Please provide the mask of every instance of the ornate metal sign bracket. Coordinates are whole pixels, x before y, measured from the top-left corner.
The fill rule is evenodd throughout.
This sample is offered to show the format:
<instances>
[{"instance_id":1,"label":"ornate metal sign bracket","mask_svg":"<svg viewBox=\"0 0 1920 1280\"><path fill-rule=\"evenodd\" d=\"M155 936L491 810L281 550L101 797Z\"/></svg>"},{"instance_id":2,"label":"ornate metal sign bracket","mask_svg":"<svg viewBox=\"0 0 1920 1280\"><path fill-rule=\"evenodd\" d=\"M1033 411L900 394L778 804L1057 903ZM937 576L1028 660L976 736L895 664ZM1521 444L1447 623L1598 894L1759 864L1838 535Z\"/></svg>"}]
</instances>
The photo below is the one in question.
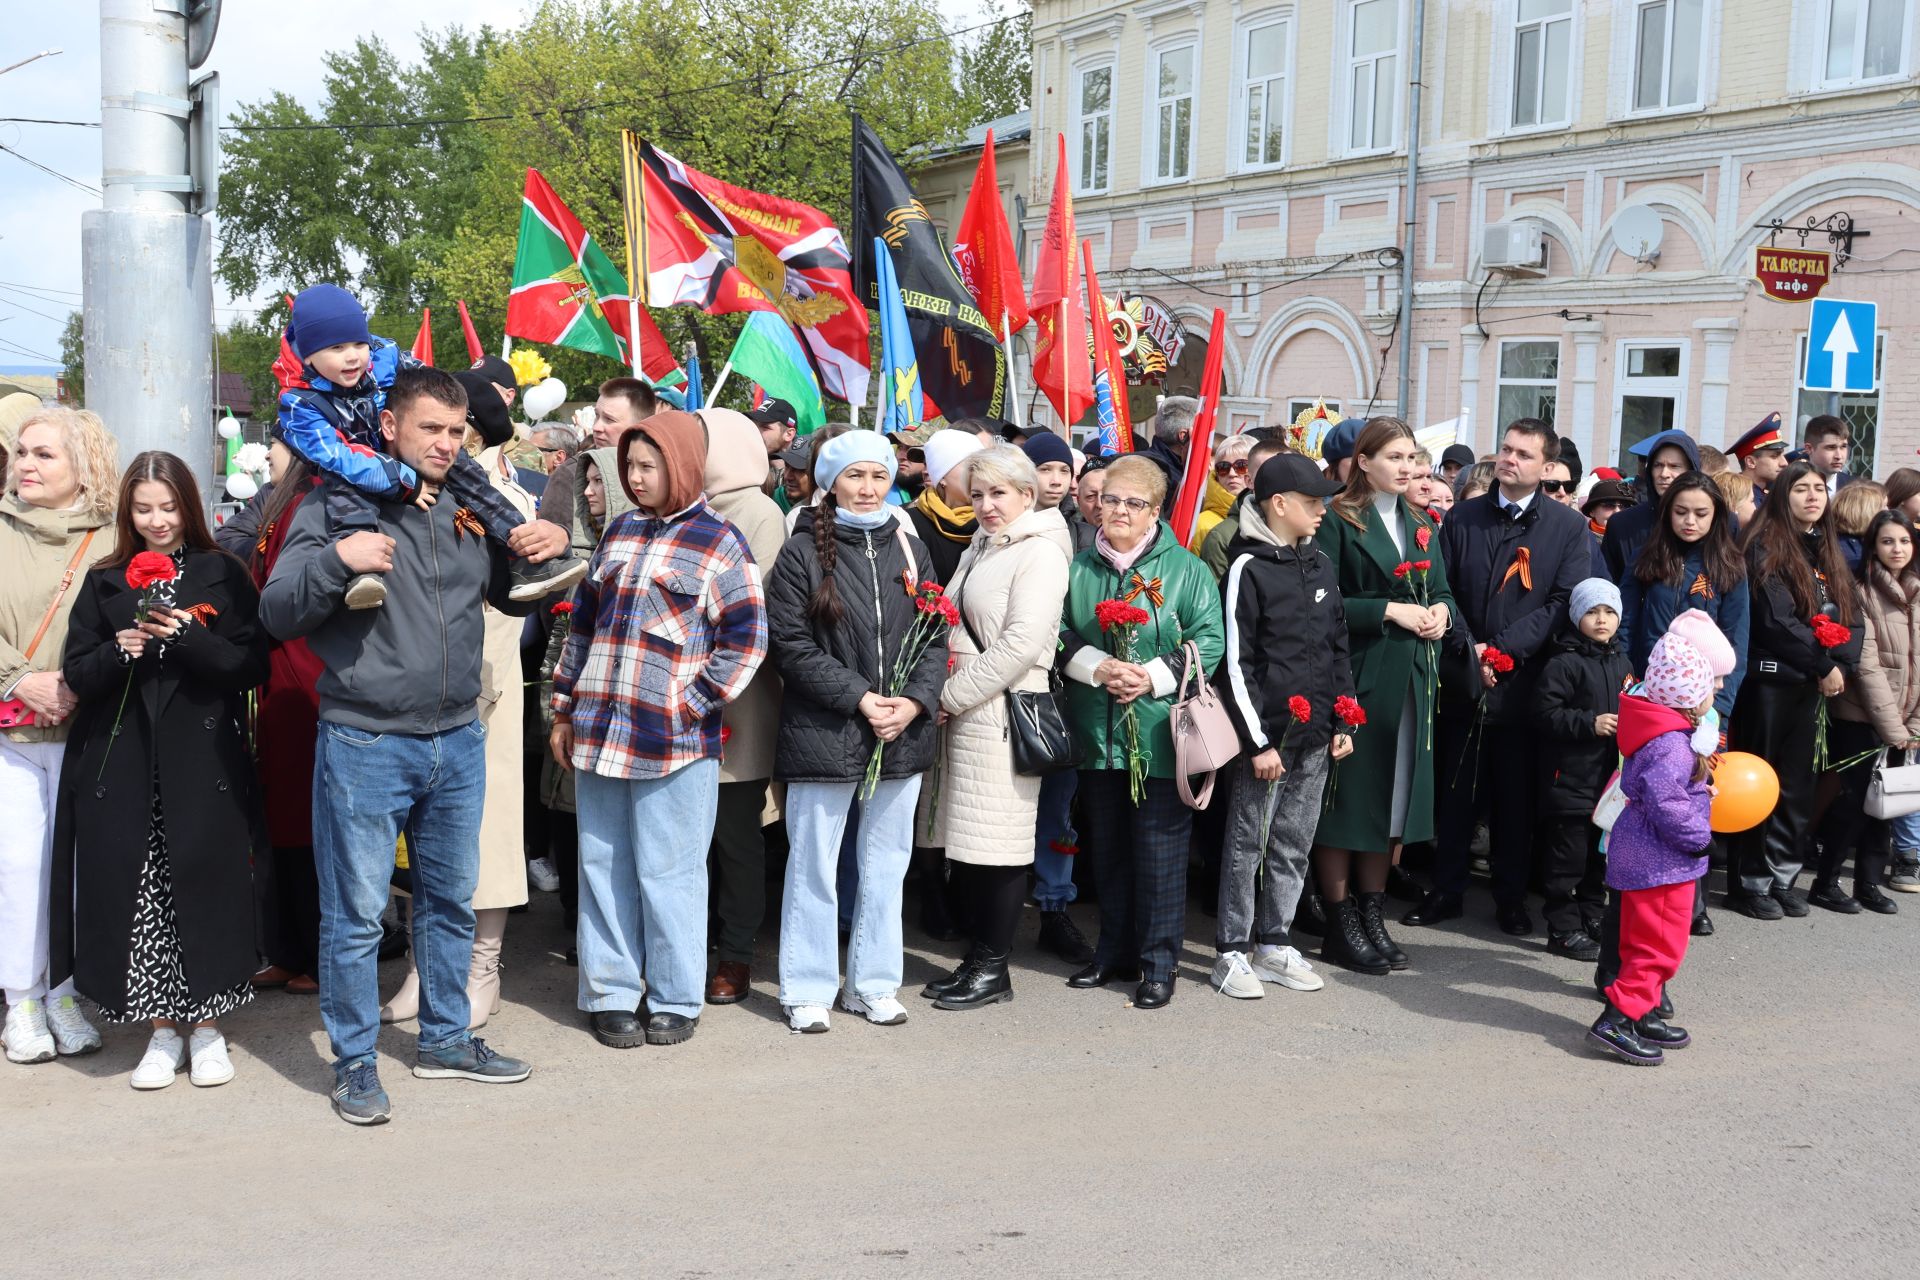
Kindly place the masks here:
<instances>
[{"instance_id":1,"label":"ornate metal sign bracket","mask_svg":"<svg viewBox=\"0 0 1920 1280\"><path fill-rule=\"evenodd\" d=\"M1810 235L1823 234L1829 244L1833 246L1835 270L1839 270L1851 257L1855 238L1869 236L1871 231L1858 229L1850 214L1841 212L1819 219L1809 215L1803 224L1790 225L1778 219L1764 225L1769 237L1769 246L1773 246L1778 235L1786 232L1797 235L1800 246L1804 248Z\"/></svg>"}]
</instances>

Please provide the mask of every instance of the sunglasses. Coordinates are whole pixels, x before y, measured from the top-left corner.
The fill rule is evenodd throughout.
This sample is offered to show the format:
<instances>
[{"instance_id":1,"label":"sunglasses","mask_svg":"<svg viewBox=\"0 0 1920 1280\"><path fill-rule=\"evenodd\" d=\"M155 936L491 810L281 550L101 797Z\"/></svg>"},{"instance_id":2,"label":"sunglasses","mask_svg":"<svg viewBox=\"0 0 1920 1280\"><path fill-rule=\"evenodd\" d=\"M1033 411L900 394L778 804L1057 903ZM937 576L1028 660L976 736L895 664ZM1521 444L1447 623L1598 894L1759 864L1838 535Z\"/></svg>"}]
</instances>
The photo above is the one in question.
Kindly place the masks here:
<instances>
[{"instance_id":1,"label":"sunglasses","mask_svg":"<svg viewBox=\"0 0 1920 1280\"><path fill-rule=\"evenodd\" d=\"M1550 494L1560 494L1574 487L1571 481L1557 480L1542 480L1540 484L1541 489Z\"/></svg>"},{"instance_id":2,"label":"sunglasses","mask_svg":"<svg viewBox=\"0 0 1920 1280\"><path fill-rule=\"evenodd\" d=\"M1245 476L1248 471L1248 462L1244 459L1237 460L1225 460L1216 462L1213 469L1216 475L1225 475L1232 474Z\"/></svg>"}]
</instances>

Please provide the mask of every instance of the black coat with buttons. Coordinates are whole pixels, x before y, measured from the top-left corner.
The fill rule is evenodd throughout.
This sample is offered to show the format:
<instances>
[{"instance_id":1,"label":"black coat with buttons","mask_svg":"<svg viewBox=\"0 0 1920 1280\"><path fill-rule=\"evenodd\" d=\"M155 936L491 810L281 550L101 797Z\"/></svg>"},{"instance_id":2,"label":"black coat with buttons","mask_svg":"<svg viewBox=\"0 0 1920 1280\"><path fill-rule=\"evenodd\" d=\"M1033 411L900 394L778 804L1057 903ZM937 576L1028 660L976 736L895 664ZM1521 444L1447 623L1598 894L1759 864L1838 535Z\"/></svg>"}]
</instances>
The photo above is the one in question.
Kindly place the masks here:
<instances>
[{"instance_id":1,"label":"black coat with buttons","mask_svg":"<svg viewBox=\"0 0 1920 1280\"><path fill-rule=\"evenodd\" d=\"M252 857L266 851L254 770L245 738L246 694L267 678L270 639L257 622L258 595L242 562L221 552L187 551L175 590L176 607L197 616L160 655L152 648L129 665L118 660L117 632L131 626L140 593L126 585L124 562L94 568L79 585L61 670L79 700L64 758L56 812L50 921L51 981L75 977L79 991L112 1012L124 1008L131 936L158 783L185 974L193 999L200 1000L245 981L259 968L251 872Z\"/></svg>"}]
</instances>

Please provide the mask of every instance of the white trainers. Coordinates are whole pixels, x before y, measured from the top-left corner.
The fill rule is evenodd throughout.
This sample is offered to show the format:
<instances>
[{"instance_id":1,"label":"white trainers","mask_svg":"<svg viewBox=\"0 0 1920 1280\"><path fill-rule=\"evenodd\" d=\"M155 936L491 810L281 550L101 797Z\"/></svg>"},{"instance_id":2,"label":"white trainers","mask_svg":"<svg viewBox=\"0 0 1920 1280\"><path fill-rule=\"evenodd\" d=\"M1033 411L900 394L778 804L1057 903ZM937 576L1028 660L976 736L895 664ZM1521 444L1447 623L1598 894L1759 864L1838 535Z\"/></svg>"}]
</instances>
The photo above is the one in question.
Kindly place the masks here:
<instances>
[{"instance_id":1,"label":"white trainers","mask_svg":"<svg viewBox=\"0 0 1920 1280\"><path fill-rule=\"evenodd\" d=\"M1263 946L1256 951L1251 963L1252 974L1260 981L1272 983L1298 991L1315 991L1324 988L1324 980L1297 949L1291 946L1268 948Z\"/></svg>"},{"instance_id":2,"label":"white trainers","mask_svg":"<svg viewBox=\"0 0 1920 1280\"><path fill-rule=\"evenodd\" d=\"M1211 985L1225 995L1239 999L1258 999L1264 997L1264 991L1245 954L1237 950L1220 953L1213 968L1210 979Z\"/></svg>"},{"instance_id":3,"label":"white trainers","mask_svg":"<svg viewBox=\"0 0 1920 1280\"><path fill-rule=\"evenodd\" d=\"M176 1075L188 1065L188 1045L174 1028L157 1028L153 1032L146 1051L134 1070L130 1082L133 1089L145 1091L162 1089L172 1084Z\"/></svg>"},{"instance_id":4,"label":"white trainers","mask_svg":"<svg viewBox=\"0 0 1920 1280\"><path fill-rule=\"evenodd\" d=\"M200 1027L193 1030L189 1041L191 1061L190 1084L199 1087L213 1087L225 1084L234 1078L235 1072L222 1031L215 1027Z\"/></svg>"},{"instance_id":5,"label":"white trainers","mask_svg":"<svg viewBox=\"0 0 1920 1280\"><path fill-rule=\"evenodd\" d=\"M850 1013L864 1016L870 1023L880 1026L890 1026L904 1024L908 1018L907 1009L893 996L865 998L843 989L840 996L841 1007Z\"/></svg>"},{"instance_id":6,"label":"white trainers","mask_svg":"<svg viewBox=\"0 0 1920 1280\"><path fill-rule=\"evenodd\" d=\"M527 865L528 880L537 891L548 893L558 892L560 886L559 873L549 857L539 857L529 861Z\"/></svg>"},{"instance_id":7,"label":"white trainers","mask_svg":"<svg viewBox=\"0 0 1920 1280\"><path fill-rule=\"evenodd\" d=\"M47 1006L47 1024L56 1044L57 1052L63 1056L81 1056L98 1051L102 1046L102 1036L83 1015L73 995L52 999Z\"/></svg>"},{"instance_id":8,"label":"white trainers","mask_svg":"<svg viewBox=\"0 0 1920 1280\"><path fill-rule=\"evenodd\" d=\"M56 1043L50 1032L44 1002L38 999L17 1001L9 1009L0 1038L4 1039L6 1059L17 1064L34 1064L52 1060L56 1055Z\"/></svg>"},{"instance_id":9,"label":"white trainers","mask_svg":"<svg viewBox=\"0 0 1920 1280\"><path fill-rule=\"evenodd\" d=\"M792 1032L798 1034L814 1034L827 1032L830 1028L828 1010L820 1006L805 1005L792 1007L788 1011L789 1024Z\"/></svg>"}]
</instances>

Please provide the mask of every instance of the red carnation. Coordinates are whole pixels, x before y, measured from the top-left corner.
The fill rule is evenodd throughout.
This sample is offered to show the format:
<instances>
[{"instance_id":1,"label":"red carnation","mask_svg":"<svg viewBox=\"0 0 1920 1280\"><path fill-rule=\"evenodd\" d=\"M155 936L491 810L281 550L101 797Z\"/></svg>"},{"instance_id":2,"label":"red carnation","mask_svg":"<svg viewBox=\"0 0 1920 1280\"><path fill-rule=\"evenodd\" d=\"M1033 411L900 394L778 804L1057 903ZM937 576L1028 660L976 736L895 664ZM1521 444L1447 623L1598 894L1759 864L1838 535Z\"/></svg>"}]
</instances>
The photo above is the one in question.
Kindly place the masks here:
<instances>
[{"instance_id":1,"label":"red carnation","mask_svg":"<svg viewBox=\"0 0 1920 1280\"><path fill-rule=\"evenodd\" d=\"M1366 713L1356 699L1350 696L1343 695L1336 698L1334 704L1334 715L1344 725L1353 729L1362 726L1367 722Z\"/></svg>"},{"instance_id":2,"label":"red carnation","mask_svg":"<svg viewBox=\"0 0 1920 1280\"><path fill-rule=\"evenodd\" d=\"M1396 579L1405 579L1415 566L1410 562L1404 561L1394 567L1393 574Z\"/></svg>"},{"instance_id":3,"label":"red carnation","mask_svg":"<svg viewBox=\"0 0 1920 1280\"><path fill-rule=\"evenodd\" d=\"M1104 632L1119 626L1142 626L1150 620L1146 611L1119 599L1107 599L1097 603L1095 609L1096 622Z\"/></svg>"},{"instance_id":4,"label":"red carnation","mask_svg":"<svg viewBox=\"0 0 1920 1280\"><path fill-rule=\"evenodd\" d=\"M1300 695L1293 695L1288 702L1288 706L1293 719L1300 723L1307 723L1311 717L1311 707L1308 699Z\"/></svg>"},{"instance_id":5,"label":"red carnation","mask_svg":"<svg viewBox=\"0 0 1920 1280\"><path fill-rule=\"evenodd\" d=\"M960 616L956 605L949 599L941 597L938 601L940 615L945 623L951 627L959 624Z\"/></svg>"},{"instance_id":6,"label":"red carnation","mask_svg":"<svg viewBox=\"0 0 1920 1280\"><path fill-rule=\"evenodd\" d=\"M1414 535L1417 548L1422 551L1428 550L1431 539L1431 530L1423 526L1416 528Z\"/></svg>"},{"instance_id":7,"label":"red carnation","mask_svg":"<svg viewBox=\"0 0 1920 1280\"><path fill-rule=\"evenodd\" d=\"M144 590L156 583L170 581L177 577L177 568L171 556L155 552L145 551L135 554L130 560L125 575L128 586L135 590Z\"/></svg>"},{"instance_id":8,"label":"red carnation","mask_svg":"<svg viewBox=\"0 0 1920 1280\"><path fill-rule=\"evenodd\" d=\"M571 601L562 600L553 604L550 609L550 614L556 617L570 615L574 610L574 606Z\"/></svg>"},{"instance_id":9,"label":"red carnation","mask_svg":"<svg viewBox=\"0 0 1920 1280\"><path fill-rule=\"evenodd\" d=\"M1490 645L1483 650L1481 661L1497 673L1502 674L1513 672L1515 665L1514 659L1509 655Z\"/></svg>"},{"instance_id":10,"label":"red carnation","mask_svg":"<svg viewBox=\"0 0 1920 1280\"><path fill-rule=\"evenodd\" d=\"M1432 563L1430 559L1424 559L1413 563L1413 569L1417 571L1424 572L1430 571L1432 567Z\"/></svg>"},{"instance_id":11,"label":"red carnation","mask_svg":"<svg viewBox=\"0 0 1920 1280\"><path fill-rule=\"evenodd\" d=\"M1812 628L1815 639L1822 647L1830 649L1841 646L1849 642L1852 634L1850 629L1821 613L1812 619Z\"/></svg>"}]
</instances>

